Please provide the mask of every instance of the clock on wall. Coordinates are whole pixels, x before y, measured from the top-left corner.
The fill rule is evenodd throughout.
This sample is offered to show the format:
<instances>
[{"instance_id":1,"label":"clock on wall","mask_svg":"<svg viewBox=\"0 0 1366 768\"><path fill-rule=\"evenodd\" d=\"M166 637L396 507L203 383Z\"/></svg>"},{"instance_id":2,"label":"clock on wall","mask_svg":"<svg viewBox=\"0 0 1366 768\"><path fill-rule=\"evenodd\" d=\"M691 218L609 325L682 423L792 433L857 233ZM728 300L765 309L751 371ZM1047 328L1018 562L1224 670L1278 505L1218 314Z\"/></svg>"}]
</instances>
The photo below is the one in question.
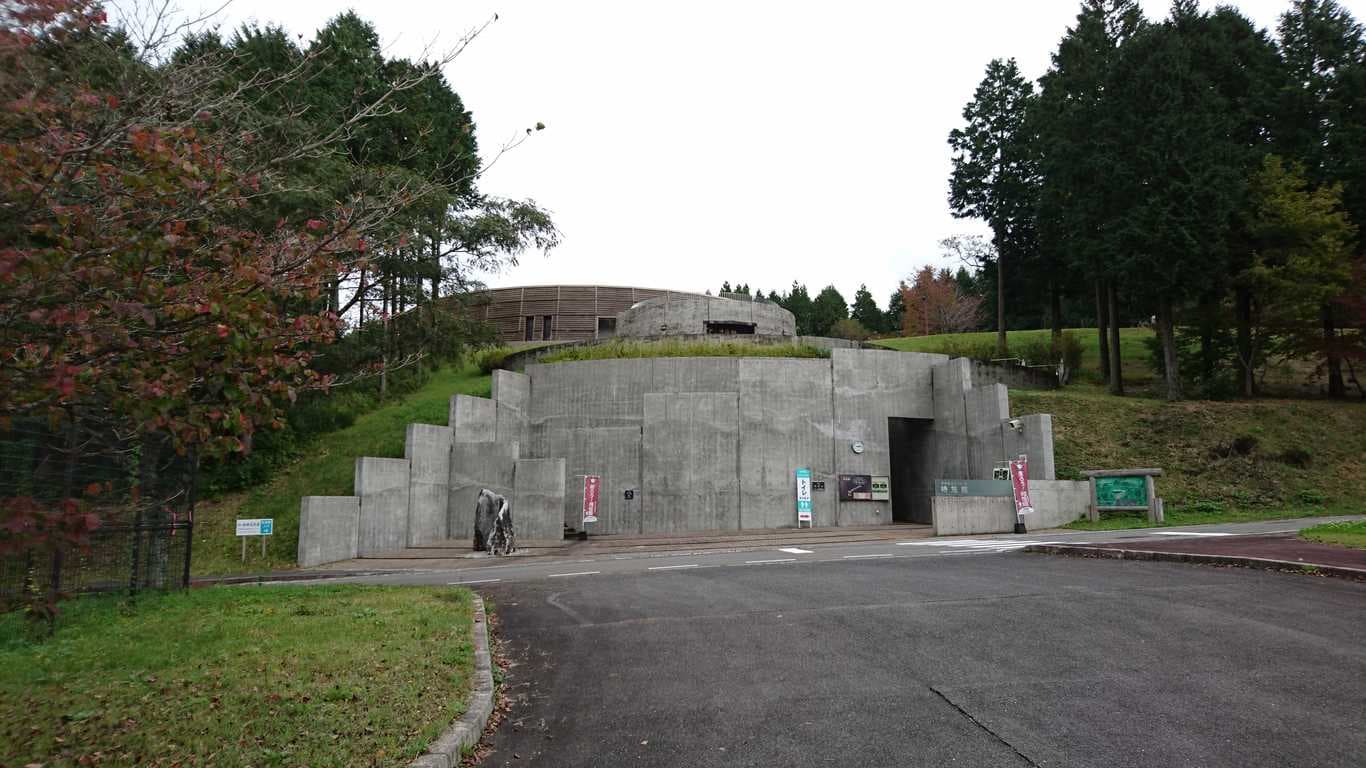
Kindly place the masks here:
<instances>
[{"instance_id":1,"label":"clock on wall","mask_svg":"<svg viewBox=\"0 0 1366 768\"><path fill-rule=\"evenodd\" d=\"M863 454L865 447L863 441L855 440L850 445L852 452L856 454Z\"/></svg>"}]
</instances>

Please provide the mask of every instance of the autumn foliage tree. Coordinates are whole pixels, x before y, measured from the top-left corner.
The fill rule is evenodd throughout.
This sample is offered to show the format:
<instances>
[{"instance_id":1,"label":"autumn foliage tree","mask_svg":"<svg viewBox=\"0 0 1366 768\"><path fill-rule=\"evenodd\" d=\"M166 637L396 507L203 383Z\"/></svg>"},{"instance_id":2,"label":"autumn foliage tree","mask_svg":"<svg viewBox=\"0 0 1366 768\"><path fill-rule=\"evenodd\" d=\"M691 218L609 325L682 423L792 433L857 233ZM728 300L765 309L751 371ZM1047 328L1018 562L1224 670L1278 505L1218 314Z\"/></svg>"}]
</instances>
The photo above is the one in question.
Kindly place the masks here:
<instances>
[{"instance_id":1,"label":"autumn foliage tree","mask_svg":"<svg viewBox=\"0 0 1366 768\"><path fill-rule=\"evenodd\" d=\"M901 290L904 313L902 319L902 331L905 336L914 336L965 332L974 329L979 321L983 301L981 297L965 293L952 273L945 268L936 272L933 267L926 265L917 272L910 285L903 284Z\"/></svg>"},{"instance_id":2,"label":"autumn foliage tree","mask_svg":"<svg viewBox=\"0 0 1366 768\"><path fill-rule=\"evenodd\" d=\"M339 322L325 295L340 272L361 266L400 233L387 223L421 191L403 184L318 206L312 216L263 222L259 214L280 177L272 175L283 159L299 160L346 135L304 136L262 153L260 126L243 122L243 115L260 114L245 100L270 93L273 81L257 80L235 88L214 87L223 72L212 66L159 67L142 59L96 4L79 0L26 0L0 10L0 315L0 435L41 435L40 453L54 483L10 482L0 487L0 556L80 547L103 514L132 509L143 519L167 515L193 495L193 472L199 461L248 451L254 432L279 426L284 410L304 389L328 386L309 364L316 350L334 338ZM7 478L38 472L22 466L5 468ZM192 477L166 478L170 469Z\"/></svg>"}]
</instances>

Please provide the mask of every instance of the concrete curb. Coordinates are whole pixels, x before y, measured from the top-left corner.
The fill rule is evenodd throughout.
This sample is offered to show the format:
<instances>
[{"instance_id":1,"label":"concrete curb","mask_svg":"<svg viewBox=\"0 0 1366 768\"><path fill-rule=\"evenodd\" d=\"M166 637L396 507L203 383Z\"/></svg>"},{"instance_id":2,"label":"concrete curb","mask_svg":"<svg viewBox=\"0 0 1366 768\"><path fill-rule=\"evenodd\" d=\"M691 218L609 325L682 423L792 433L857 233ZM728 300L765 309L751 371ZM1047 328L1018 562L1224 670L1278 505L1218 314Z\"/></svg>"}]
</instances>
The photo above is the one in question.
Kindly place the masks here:
<instances>
[{"instance_id":1,"label":"concrete curb","mask_svg":"<svg viewBox=\"0 0 1366 768\"><path fill-rule=\"evenodd\" d=\"M1194 564L1234 566L1269 570L1291 570L1357 580L1366 580L1366 569L1361 569L1304 562L1251 557L1107 548L1081 545L1065 545L1038 544L1025 547L1024 552L1056 555L1129 560L1176 562Z\"/></svg>"},{"instance_id":2,"label":"concrete curb","mask_svg":"<svg viewBox=\"0 0 1366 768\"><path fill-rule=\"evenodd\" d=\"M430 745L425 753L410 763L410 768L457 768L461 765L463 749L478 744L494 707L494 689L491 658L484 601L476 593L473 597L474 613L475 678L465 713L448 727L441 736Z\"/></svg>"}]
</instances>

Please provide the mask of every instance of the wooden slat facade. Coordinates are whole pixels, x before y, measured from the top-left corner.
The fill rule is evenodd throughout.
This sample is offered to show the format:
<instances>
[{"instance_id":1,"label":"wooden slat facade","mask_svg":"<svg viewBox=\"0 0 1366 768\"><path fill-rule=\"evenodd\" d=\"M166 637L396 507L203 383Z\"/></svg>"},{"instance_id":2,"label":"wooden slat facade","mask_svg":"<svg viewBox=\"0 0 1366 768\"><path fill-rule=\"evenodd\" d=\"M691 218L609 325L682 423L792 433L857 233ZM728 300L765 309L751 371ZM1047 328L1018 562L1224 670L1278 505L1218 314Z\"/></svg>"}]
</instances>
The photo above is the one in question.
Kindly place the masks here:
<instances>
[{"instance_id":1,"label":"wooden slat facade","mask_svg":"<svg viewBox=\"0 0 1366 768\"><path fill-rule=\"evenodd\" d=\"M551 316L549 339L554 340L590 340L598 337L598 318L612 318L640 301L667 295L697 295L691 293L617 286L529 286L492 289L486 292L489 302L475 311L477 316L495 326L498 341L504 344L526 341L526 317L532 317L532 340L539 341L545 338L543 317Z\"/></svg>"}]
</instances>

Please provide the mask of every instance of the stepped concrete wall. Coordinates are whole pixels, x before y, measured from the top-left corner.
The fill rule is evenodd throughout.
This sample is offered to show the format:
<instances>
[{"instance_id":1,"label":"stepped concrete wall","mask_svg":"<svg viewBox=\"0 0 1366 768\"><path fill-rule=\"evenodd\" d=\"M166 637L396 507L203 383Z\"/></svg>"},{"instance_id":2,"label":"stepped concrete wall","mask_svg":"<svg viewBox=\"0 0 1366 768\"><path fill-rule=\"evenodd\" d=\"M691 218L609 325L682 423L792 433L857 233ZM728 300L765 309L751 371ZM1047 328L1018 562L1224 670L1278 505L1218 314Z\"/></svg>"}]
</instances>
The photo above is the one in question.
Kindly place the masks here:
<instances>
[{"instance_id":1,"label":"stepped concrete wall","mask_svg":"<svg viewBox=\"0 0 1366 768\"><path fill-rule=\"evenodd\" d=\"M356 461L355 555L363 557L471 535L477 494L484 487L511 498L520 543L561 543L565 527L582 531L583 475L602 477L597 523L586 526L591 533L606 534L795 527L795 469L806 468L825 489L812 492L814 526L852 526L930 519L957 502L931 503L934 479L989 479L996 463L1027 452L1032 481L1053 480L1052 421L1047 414L1010 419L1007 389L1001 383L975 382L970 362L939 355L877 350L834 349L828 359L706 357L621 359L529 365L525 374L496 371L490 398L452 396L447 426L410 424L403 459L365 458ZM312 563L351 552L343 511L311 501L309 528L300 535L300 560ZM889 500L839 500L840 475L887 476L893 485ZM1041 508L1072 508L1073 497L1043 490ZM899 467L892 468L892 434L896 434Z\"/></svg>"}]
</instances>

